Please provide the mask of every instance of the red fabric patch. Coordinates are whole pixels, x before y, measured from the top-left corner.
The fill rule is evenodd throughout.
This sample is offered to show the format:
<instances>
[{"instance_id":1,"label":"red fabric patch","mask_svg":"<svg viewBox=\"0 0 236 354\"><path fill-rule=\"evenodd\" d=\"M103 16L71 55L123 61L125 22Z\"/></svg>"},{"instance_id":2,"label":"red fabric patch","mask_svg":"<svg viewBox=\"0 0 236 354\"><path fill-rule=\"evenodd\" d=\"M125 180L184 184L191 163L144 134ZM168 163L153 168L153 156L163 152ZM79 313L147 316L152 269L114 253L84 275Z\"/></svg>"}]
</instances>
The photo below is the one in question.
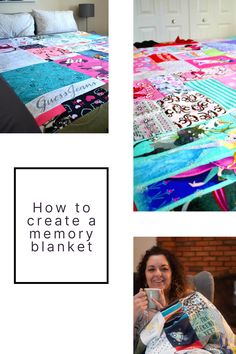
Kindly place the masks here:
<instances>
[{"instance_id":1,"label":"red fabric patch","mask_svg":"<svg viewBox=\"0 0 236 354\"><path fill-rule=\"evenodd\" d=\"M177 58L172 55L168 53L164 53L160 54L153 54L149 56L149 57L157 63L159 63L167 61L173 61L178 60Z\"/></svg>"},{"instance_id":2,"label":"red fabric patch","mask_svg":"<svg viewBox=\"0 0 236 354\"><path fill-rule=\"evenodd\" d=\"M38 125L39 126L40 126L56 116L66 111L65 108L61 105L59 105L55 107L48 111L43 113L36 118L35 119Z\"/></svg>"},{"instance_id":3,"label":"red fabric patch","mask_svg":"<svg viewBox=\"0 0 236 354\"><path fill-rule=\"evenodd\" d=\"M200 341L200 340L196 341L192 344L192 345L180 346L175 347L175 348L177 352L183 350L187 350L187 349L189 350L199 348L203 348L203 346L201 342Z\"/></svg>"}]
</instances>

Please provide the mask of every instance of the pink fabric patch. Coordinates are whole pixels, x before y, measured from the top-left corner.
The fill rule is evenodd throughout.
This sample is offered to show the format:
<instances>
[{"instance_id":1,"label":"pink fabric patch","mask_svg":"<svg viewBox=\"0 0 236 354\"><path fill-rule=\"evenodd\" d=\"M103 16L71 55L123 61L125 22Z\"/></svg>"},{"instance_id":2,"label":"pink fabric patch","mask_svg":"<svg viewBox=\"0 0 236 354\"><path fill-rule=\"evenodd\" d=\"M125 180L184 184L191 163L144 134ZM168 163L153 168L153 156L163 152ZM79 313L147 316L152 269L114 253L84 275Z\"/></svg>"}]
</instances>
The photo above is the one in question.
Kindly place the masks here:
<instances>
[{"instance_id":1,"label":"pink fabric patch","mask_svg":"<svg viewBox=\"0 0 236 354\"><path fill-rule=\"evenodd\" d=\"M229 65L236 64L236 59L228 57L229 56L215 56L213 57L208 57L196 59L189 60L185 60L189 63L200 69L223 65Z\"/></svg>"},{"instance_id":2,"label":"pink fabric patch","mask_svg":"<svg viewBox=\"0 0 236 354\"><path fill-rule=\"evenodd\" d=\"M137 100L160 100L164 97L152 84L149 80L145 79L146 80L136 81L134 83L134 99Z\"/></svg>"},{"instance_id":3,"label":"pink fabric patch","mask_svg":"<svg viewBox=\"0 0 236 354\"><path fill-rule=\"evenodd\" d=\"M35 119L38 125L39 126L40 126L56 116L66 111L64 107L61 105L59 105L55 107L48 111L43 113L36 118Z\"/></svg>"},{"instance_id":4,"label":"pink fabric patch","mask_svg":"<svg viewBox=\"0 0 236 354\"><path fill-rule=\"evenodd\" d=\"M175 54L178 59L187 60L189 60L197 58L206 57L206 54L201 52L202 51L197 52L191 51L192 52L187 52L177 53Z\"/></svg>"},{"instance_id":5,"label":"pink fabric patch","mask_svg":"<svg viewBox=\"0 0 236 354\"><path fill-rule=\"evenodd\" d=\"M229 75L227 76L222 77L218 78L217 77L217 81L219 81L224 84L230 87L231 88L236 90L236 76L234 75Z\"/></svg>"},{"instance_id":6,"label":"pink fabric patch","mask_svg":"<svg viewBox=\"0 0 236 354\"><path fill-rule=\"evenodd\" d=\"M96 59L82 55L78 55L60 60L56 60L54 61L61 65L65 66L71 69L87 75L91 77L93 77L106 83L108 82L108 62L103 60L97 59Z\"/></svg>"},{"instance_id":7,"label":"pink fabric patch","mask_svg":"<svg viewBox=\"0 0 236 354\"><path fill-rule=\"evenodd\" d=\"M35 48L27 49L27 51L43 59L47 60L62 56L66 54L70 54L71 52L68 50L62 48L54 47L47 47L45 48Z\"/></svg>"},{"instance_id":8,"label":"pink fabric patch","mask_svg":"<svg viewBox=\"0 0 236 354\"><path fill-rule=\"evenodd\" d=\"M231 64L229 68L233 71L235 72L236 70L236 64L233 64L232 66Z\"/></svg>"},{"instance_id":9,"label":"pink fabric patch","mask_svg":"<svg viewBox=\"0 0 236 354\"><path fill-rule=\"evenodd\" d=\"M134 72L135 74L140 73L147 71L151 71L164 70L159 66L158 66L156 62L149 57L148 56L146 57L135 58L134 63Z\"/></svg>"},{"instance_id":10,"label":"pink fabric patch","mask_svg":"<svg viewBox=\"0 0 236 354\"><path fill-rule=\"evenodd\" d=\"M202 79L205 73L203 72L205 71L191 71L187 72L183 72L183 73L181 72L176 74L180 79L181 81L185 82L187 81L198 80Z\"/></svg>"}]
</instances>

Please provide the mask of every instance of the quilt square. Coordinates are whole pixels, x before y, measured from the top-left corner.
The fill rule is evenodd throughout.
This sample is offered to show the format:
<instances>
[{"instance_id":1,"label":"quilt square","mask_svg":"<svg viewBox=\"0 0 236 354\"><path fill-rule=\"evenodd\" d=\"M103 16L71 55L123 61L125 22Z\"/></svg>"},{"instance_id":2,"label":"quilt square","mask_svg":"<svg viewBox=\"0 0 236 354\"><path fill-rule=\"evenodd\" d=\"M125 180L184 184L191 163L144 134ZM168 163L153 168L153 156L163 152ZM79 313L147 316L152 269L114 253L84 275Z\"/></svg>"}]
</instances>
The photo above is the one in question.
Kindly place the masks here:
<instances>
[{"instance_id":1,"label":"quilt square","mask_svg":"<svg viewBox=\"0 0 236 354\"><path fill-rule=\"evenodd\" d=\"M183 72L175 73L175 77L176 76L183 82L191 81L195 80L199 80L203 78L204 78L205 72L202 70L197 69L192 71L187 72Z\"/></svg>"},{"instance_id":2,"label":"quilt square","mask_svg":"<svg viewBox=\"0 0 236 354\"><path fill-rule=\"evenodd\" d=\"M107 54L109 53L109 49L107 44L102 45L95 43L94 43L92 47L90 49L97 51L104 52L102 53L107 53Z\"/></svg>"},{"instance_id":3,"label":"quilt square","mask_svg":"<svg viewBox=\"0 0 236 354\"><path fill-rule=\"evenodd\" d=\"M217 49L216 48L204 47L202 50L204 54L204 56L221 56L225 54L224 52Z\"/></svg>"},{"instance_id":4,"label":"quilt square","mask_svg":"<svg viewBox=\"0 0 236 354\"><path fill-rule=\"evenodd\" d=\"M104 51L92 50L93 49L81 52L81 54L92 58L95 59L105 60L108 61L108 53L102 52Z\"/></svg>"},{"instance_id":5,"label":"quilt square","mask_svg":"<svg viewBox=\"0 0 236 354\"><path fill-rule=\"evenodd\" d=\"M67 50L75 55L75 53L78 54L78 53L90 48L94 46L90 44L90 42L88 43L74 43L76 44L71 43L63 45L58 45L57 48L61 48L65 50Z\"/></svg>"},{"instance_id":6,"label":"quilt square","mask_svg":"<svg viewBox=\"0 0 236 354\"><path fill-rule=\"evenodd\" d=\"M64 67L66 67L80 73L82 73L91 77L93 77L106 83L108 82L108 64L107 62L103 60L95 59L82 55L79 55L69 58L61 60L54 61Z\"/></svg>"},{"instance_id":7,"label":"quilt square","mask_svg":"<svg viewBox=\"0 0 236 354\"><path fill-rule=\"evenodd\" d=\"M213 79L207 79L205 80L192 81L187 83L186 84L186 85L206 96L220 105L229 110L229 109L236 108L236 91L228 86L225 85L217 80Z\"/></svg>"},{"instance_id":8,"label":"quilt square","mask_svg":"<svg viewBox=\"0 0 236 354\"><path fill-rule=\"evenodd\" d=\"M228 52L234 50L236 50L236 42L232 40L233 41L220 41L214 42L216 41L210 41L206 43L208 47L211 47L223 52Z\"/></svg>"},{"instance_id":9,"label":"quilt square","mask_svg":"<svg viewBox=\"0 0 236 354\"><path fill-rule=\"evenodd\" d=\"M149 57L157 63L159 63L167 61L172 61L179 60L176 57L171 54L167 53L164 53L160 54L153 54L149 56Z\"/></svg>"},{"instance_id":10,"label":"quilt square","mask_svg":"<svg viewBox=\"0 0 236 354\"><path fill-rule=\"evenodd\" d=\"M92 111L103 104L104 103L108 102L108 93L104 88L100 87L88 92L72 100L63 102L63 106L68 115L70 115L70 116L73 120L83 116L88 113Z\"/></svg>"},{"instance_id":11,"label":"quilt square","mask_svg":"<svg viewBox=\"0 0 236 354\"><path fill-rule=\"evenodd\" d=\"M203 348L203 346L196 334L191 324L187 315L183 314L182 316L179 316L171 326L165 326L164 329L166 336L172 345L176 350L177 352L183 350L189 350L199 348Z\"/></svg>"},{"instance_id":12,"label":"quilt square","mask_svg":"<svg viewBox=\"0 0 236 354\"><path fill-rule=\"evenodd\" d=\"M233 68L234 70L235 65L225 65L221 66L217 66L209 68L201 69L197 69L193 71L181 73L182 72L174 74L179 77L181 81L185 82L186 81L192 81L205 79L223 77L223 76L232 74L234 72Z\"/></svg>"},{"instance_id":13,"label":"quilt square","mask_svg":"<svg viewBox=\"0 0 236 354\"><path fill-rule=\"evenodd\" d=\"M186 51L188 52L175 53L175 55L178 59L187 60L195 58L199 58L204 57L207 55L202 51Z\"/></svg>"},{"instance_id":14,"label":"quilt square","mask_svg":"<svg viewBox=\"0 0 236 354\"><path fill-rule=\"evenodd\" d=\"M178 201L182 204L194 198L195 197L199 197L203 195L205 190L216 186L222 182L215 172L214 176L210 180L205 182L210 172L207 172L193 176L178 178L167 179L150 185L144 189L143 193L138 193L135 199L137 206L140 211L143 210L154 211L162 209L169 210L177 206Z\"/></svg>"},{"instance_id":15,"label":"quilt square","mask_svg":"<svg viewBox=\"0 0 236 354\"><path fill-rule=\"evenodd\" d=\"M38 43L38 40L34 37L15 37L17 38L12 38L11 37L10 42L13 46L17 47L33 44ZM9 38L8 41L9 43ZM2 40L1 41L2 43Z\"/></svg>"},{"instance_id":16,"label":"quilt square","mask_svg":"<svg viewBox=\"0 0 236 354\"><path fill-rule=\"evenodd\" d=\"M70 44L74 43L87 44L92 42L92 40L88 38L81 36L79 32L69 32L67 33L58 34L46 35L41 35L36 37L35 40L40 44L42 44L48 47L52 46L56 46Z\"/></svg>"},{"instance_id":17,"label":"quilt square","mask_svg":"<svg viewBox=\"0 0 236 354\"><path fill-rule=\"evenodd\" d=\"M149 57L143 56L145 57L140 57L135 60L134 65L134 74L139 73L147 71L155 71L162 68L159 67L156 62Z\"/></svg>"},{"instance_id":18,"label":"quilt square","mask_svg":"<svg viewBox=\"0 0 236 354\"><path fill-rule=\"evenodd\" d=\"M4 73L5 72L25 67L36 64L42 63L46 62L42 59L37 57L26 51L21 49L15 48L15 50L11 50L10 52L6 52L1 56L0 67L0 72Z\"/></svg>"},{"instance_id":19,"label":"quilt square","mask_svg":"<svg viewBox=\"0 0 236 354\"><path fill-rule=\"evenodd\" d=\"M173 74L166 74L168 75L163 75L153 76L149 78L149 80L158 90L160 92L165 96L166 96L173 93L186 93L191 90L183 83L177 75Z\"/></svg>"},{"instance_id":20,"label":"quilt square","mask_svg":"<svg viewBox=\"0 0 236 354\"><path fill-rule=\"evenodd\" d=\"M50 61L68 56L68 54L72 54L69 50L57 47L43 47L39 48L30 48L26 50L31 53L37 57L41 58L45 60Z\"/></svg>"},{"instance_id":21,"label":"quilt square","mask_svg":"<svg viewBox=\"0 0 236 354\"><path fill-rule=\"evenodd\" d=\"M152 84L149 80L145 79L145 80L136 81L135 80L133 89L134 93L134 99L137 100L159 100L163 98L165 96L157 90Z\"/></svg>"},{"instance_id":22,"label":"quilt square","mask_svg":"<svg viewBox=\"0 0 236 354\"><path fill-rule=\"evenodd\" d=\"M176 60L178 61L173 61L163 62L159 64L162 70L166 70L164 71L169 74L173 73L184 72L188 72L192 70L196 70L195 66L191 65L188 61L182 60Z\"/></svg>"},{"instance_id":23,"label":"quilt square","mask_svg":"<svg viewBox=\"0 0 236 354\"><path fill-rule=\"evenodd\" d=\"M176 125L179 128L189 127L193 124L203 121L211 119L223 114L226 113L225 109L221 106L212 100L208 98L202 94L196 91L190 91L186 94L178 93L167 96L159 102L165 113Z\"/></svg>"},{"instance_id":24,"label":"quilt square","mask_svg":"<svg viewBox=\"0 0 236 354\"><path fill-rule=\"evenodd\" d=\"M221 77L219 77L216 79L225 85L228 86L233 89L236 90L236 78L235 74L233 75L229 75Z\"/></svg>"},{"instance_id":25,"label":"quilt square","mask_svg":"<svg viewBox=\"0 0 236 354\"><path fill-rule=\"evenodd\" d=\"M176 126L172 122L162 111L159 105L154 101L135 101L134 108L134 124L133 128L134 132L134 140L137 141L148 138L154 138L160 133L176 130Z\"/></svg>"},{"instance_id":26,"label":"quilt square","mask_svg":"<svg viewBox=\"0 0 236 354\"><path fill-rule=\"evenodd\" d=\"M46 93L63 87L74 83L82 81L89 78L89 76L79 72L71 70L65 67L59 65L53 62L45 62L41 64L32 65L2 73L2 75L14 90L21 100L25 103L32 101L33 99Z\"/></svg>"},{"instance_id":27,"label":"quilt square","mask_svg":"<svg viewBox=\"0 0 236 354\"><path fill-rule=\"evenodd\" d=\"M236 59L226 56L216 56L212 57L209 57L197 59L190 60L186 61L191 64L200 69L212 67L217 66L225 65L229 65L236 64Z\"/></svg>"}]
</instances>

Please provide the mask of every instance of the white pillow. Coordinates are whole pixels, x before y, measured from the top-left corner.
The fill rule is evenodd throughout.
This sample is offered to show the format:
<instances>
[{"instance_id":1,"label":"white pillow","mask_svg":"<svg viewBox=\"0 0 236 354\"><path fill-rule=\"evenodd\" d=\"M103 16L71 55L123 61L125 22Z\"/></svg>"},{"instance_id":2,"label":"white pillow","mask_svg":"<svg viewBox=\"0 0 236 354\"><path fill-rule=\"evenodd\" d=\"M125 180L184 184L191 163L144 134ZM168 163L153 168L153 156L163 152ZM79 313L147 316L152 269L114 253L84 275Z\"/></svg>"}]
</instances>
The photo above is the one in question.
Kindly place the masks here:
<instances>
[{"instance_id":1,"label":"white pillow","mask_svg":"<svg viewBox=\"0 0 236 354\"><path fill-rule=\"evenodd\" d=\"M23 36L33 36L34 34L34 20L31 14L27 13L21 13L17 14L0 14L0 38L18 37Z\"/></svg>"},{"instance_id":2,"label":"white pillow","mask_svg":"<svg viewBox=\"0 0 236 354\"><path fill-rule=\"evenodd\" d=\"M36 26L36 33L39 34L45 34L60 33L65 32L76 31L78 30L77 25L74 19L73 15L73 11L52 11L36 10L32 10L33 14L35 18Z\"/></svg>"}]
</instances>

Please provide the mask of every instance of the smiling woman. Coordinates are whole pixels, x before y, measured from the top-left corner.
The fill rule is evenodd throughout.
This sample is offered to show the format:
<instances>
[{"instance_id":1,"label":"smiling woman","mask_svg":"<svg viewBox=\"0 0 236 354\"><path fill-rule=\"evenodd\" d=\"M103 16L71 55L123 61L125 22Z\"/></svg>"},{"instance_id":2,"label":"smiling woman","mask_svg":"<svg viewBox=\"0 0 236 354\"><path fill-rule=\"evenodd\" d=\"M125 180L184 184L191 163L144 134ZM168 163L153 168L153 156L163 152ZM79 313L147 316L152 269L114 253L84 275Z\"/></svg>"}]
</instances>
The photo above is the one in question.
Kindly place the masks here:
<instances>
[{"instance_id":1,"label":"smiling woman","mask_svg":"<svg viewBox=\"0 0 236 354\"><path fill-rule=\"evenodd\" d=\"M147 262L146 266L145 275L148 287L150 288L154 287L165 290L167 296L170 289L171 285L172 272L168 262L165 256L160 254L161 255L156 255L150 256Z\"/></svg>"},{"instance_id":2,"label":"smiling woman","mask_svg":"<svg viewBox=\"0 0 236 354\"><path fill-rule=\"evenodd\" d=\"M212 303L201 294L193 289L187 281L182 265L173 253L166 249L154 245L153 247L147 250L137 268L141 287L139 291L134 297L134 342L135 354L172 354L179 352L186 354L190 353L197 354L211 353L218 354L225 352L233 354L236 348L236 343L235 336L221 314ZM153 306L149 307L147 294L145 288L154 288L159 289L160 293L158 300L151 298Z\"/></svg>"},{"instance_id":3,"label":"smiling woman","mask_svg":"<svg viewBox=\"0 0 236 354\"><path fill-rule=\"evenodd\" d=\"M142 288L157 288L161 289L164 294L163 303L156 306L160 309L164 307L162 306L167 304L174 301L179 298L190 294L192 289L189 289L182 265L178 260L172 253L165 249L161 248L157 246L155 246L148 250L147 250L143 258L138 266L138 275L140 280L140 284ZM135 297L135 303L141 304L137 300L144 295L142 289ZM137 317L139 312L139 306L135 307L135 317Z\"/></svg>"}]
</instances>

